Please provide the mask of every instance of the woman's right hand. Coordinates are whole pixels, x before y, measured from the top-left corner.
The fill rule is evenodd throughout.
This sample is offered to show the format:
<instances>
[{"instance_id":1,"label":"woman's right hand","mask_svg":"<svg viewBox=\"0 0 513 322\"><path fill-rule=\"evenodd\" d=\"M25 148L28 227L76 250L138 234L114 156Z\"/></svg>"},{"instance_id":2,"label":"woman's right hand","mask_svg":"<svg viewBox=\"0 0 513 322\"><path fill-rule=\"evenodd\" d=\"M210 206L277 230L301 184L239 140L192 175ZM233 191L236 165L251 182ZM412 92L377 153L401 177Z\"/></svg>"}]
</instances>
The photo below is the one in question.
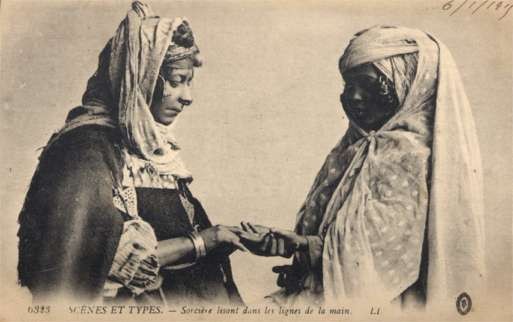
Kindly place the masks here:
<instances>
[{"instance_id":1,"label":"woman's right hand","mask_svg":"<svg viewBox=\"0 0 513 322\"><path fill-rule=\"evenodd\" d=\"M254 225L248 222L246 223L240 223L244 232L239 234L241 241L253 254L261 256L279 256L287 258L291 257L295 251L302 251L308 249L308 241L305 236L299 235L292 231L275 228L270 228L259 225Z\"/></svg>"},{"instance_id":2,"label":"woman's right hand","mask_svg":"<svg viewBox=\"0 0 513 322\"><path fill-rule=\"evenodd\" d=\"M272 269L273 272L278 274L277 285L279 287L283 287L289 292L296 292L301 290L303 286L302 276L293 265L284 265L280 266L274 266Z\"/></svg>"},{"instance_id":3,"label":"woman's right hand","mask_svg":"<svg viewBox=\"0 0 513 322\"><path fill-rule=\"evenodd\" d=\"M271 256L266 250L268 244L269 244L272 237L270 233L270 228L263 226L259 225L255 225L248 222L241 222L242 232L236 232L239 236L242 243L252 253L259 256Z\"/></svg>"},{"instance_id":4,"label":"woman's right hand","mask_svg":"<svg viewBox=\"0 0 513 322\"><path fill-rule=\"evenodd\" d=\"M229 252L238 249L245 252L249 250L241 243L238 235L233 231L237 227L231 227L220 225L216 225L203 230L198 233L204 240L207 253L208 253L219 248L228 248Z\"/></svg>"}]
</instances>

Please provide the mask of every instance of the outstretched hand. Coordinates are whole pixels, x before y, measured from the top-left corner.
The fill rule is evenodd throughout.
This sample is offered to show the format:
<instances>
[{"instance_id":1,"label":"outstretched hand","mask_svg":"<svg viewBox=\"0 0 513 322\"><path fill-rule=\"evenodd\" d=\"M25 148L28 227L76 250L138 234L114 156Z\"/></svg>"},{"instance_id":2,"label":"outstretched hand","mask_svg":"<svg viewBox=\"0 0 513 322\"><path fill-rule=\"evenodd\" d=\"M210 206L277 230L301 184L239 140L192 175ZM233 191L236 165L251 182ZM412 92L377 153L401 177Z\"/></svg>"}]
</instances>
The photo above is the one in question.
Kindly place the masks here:
<instances>
[{"instance_id":1,"label":"outstretched hand","mask_svg":"<svg viewBox=\"0 0 513 322\"><path fill-rule=\"evenodd\" d=\"M266 250L262 247L267 244L270 237L270 228L264 226L258 225L254 225L248 222L241 222L241 228L236 228L239 230L238 232L232 231L238 234L241 242L250 252L256 255L265 256L269 256L263 251Z\"/></svg>"},{"instance_id":2,"label":"outstretched hand","mask_svg":"<svg viewBox=\"0 0 513 322\"><path fill-rule=\"evenodd\" d=\"M244 246L246 246L253 254L261 256L280 256L288 258L297 250L303 250L307 248L307 240L304 236L299 235L292 231L275 228L270 228L263 226L243 222L241 225L243 232L239 233L240 240Z\"/></svg>"},{"instance_id":3,"label":"outstretched hand","mask_svg":"<svg viewBox=\"0 0 513 322\"><path fill-rule=\"evenodd\" d=\"M243 231L237 227L232 227L221 225L217 225L199 232L200 235L204 240L207 252L208 254L212 251L221 251L228 254L232 252L237 249L244 251L248 251L244 245L240 242L239 233Z\"/></svg>"}]
</instances>

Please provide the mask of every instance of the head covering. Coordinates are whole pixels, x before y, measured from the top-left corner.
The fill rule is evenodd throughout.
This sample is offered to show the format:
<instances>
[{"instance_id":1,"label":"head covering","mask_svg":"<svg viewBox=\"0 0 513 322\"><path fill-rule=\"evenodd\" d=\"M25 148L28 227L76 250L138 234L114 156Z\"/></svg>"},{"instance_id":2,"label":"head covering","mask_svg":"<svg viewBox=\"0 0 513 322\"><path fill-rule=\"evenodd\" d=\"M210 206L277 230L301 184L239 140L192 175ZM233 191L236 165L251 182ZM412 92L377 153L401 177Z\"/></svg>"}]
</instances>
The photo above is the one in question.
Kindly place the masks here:
<instances>
[{"instance_id":1,"label":"head covering","mask_svg":"<svg viewBox=\"0 0 513 322\"><path fill-rule=\"evenodd\" d=\"M400 107L394 116L378 130L367 133L351 121L348 131L327 157L297 217L296 232L306 235L320 235L324 242L322 266L324 297L327 302L356 298L393 300L419 279L422 256L428 259L427 301L454 299L462 292L472 292L483 279L484 270L482 184L480 158L476 132L469 104L452 57L446 47L439 41L421 31L400 27L377 26L358 33L350 42L339 62L341 73L362 64L371 63L393 81L400 101ZM429 251L422 255L423 244Z\"/></svg>"},{"instance_id":2,"label":"head covering","mask_svg":"<svg viewBox=\"0 0 513 322\"><path fill-rule=\"evenodd\" d=\"M187 19L179 17L173 19L161 18L155 15L148 5L135 1L114 35L109 41L100 55L98 69L89 80L82 101L82 105L70 110L65 125L57 134L51 142L56 140L59 136L77 127L92 124L116 127L120 130L124 145L130 153L143 160L150 162L153 167L163 173L172 174L182 177L190 177L190 173L185 168L177 156L177 146L170 127L159 124L154 119L149 108L151 104L156 83L163 61L167 64L181 64L189 67L202 65L196 56L199 51L195 43Z\"/></svg>"}]
</instances>

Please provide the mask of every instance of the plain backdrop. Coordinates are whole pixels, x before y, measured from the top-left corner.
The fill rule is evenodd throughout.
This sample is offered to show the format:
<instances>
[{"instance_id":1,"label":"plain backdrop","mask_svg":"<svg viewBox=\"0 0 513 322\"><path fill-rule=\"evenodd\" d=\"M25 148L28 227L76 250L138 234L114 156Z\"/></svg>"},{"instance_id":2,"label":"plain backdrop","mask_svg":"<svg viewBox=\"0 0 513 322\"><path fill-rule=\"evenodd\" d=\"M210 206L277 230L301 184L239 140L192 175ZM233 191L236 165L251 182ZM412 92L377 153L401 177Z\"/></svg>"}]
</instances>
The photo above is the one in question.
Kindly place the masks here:
<instances>
[{"instance_id":1,"label":"plain backdrop","mask_svg":"<svg viewBox=\"0 0 513 322\"><path fill-rule=\"evenodd\" d=\"M184 16L189 18L206 64L196 72L193 87L194 103L181 115L176 126L176 133L183 151L182 156L195 178L191 188L215 223L236 225L242 220L292 229L296 214L326 155L344 133L347 123L337 98L343 87L336 63L352 35L359 30L378 24L396 24L419 28L439 37L450 48L462 75L476 120L485 171L486 233L487 266L490 278L490 299L498 303L511 303L512 250L512 55L511 16L497 22L498 13L488 10L473 15L463 9L452 16L441 8L446 1L341 1L337 2L275 1L149 1L155 12L162 16ZM50 135L61 126L68 110L79 104L87 80L96 69L98 54L126 14L131 1L1 1L1 73L0 77L1 145L1 285L9 289L9 302L27 300L27 293L16 286L17 243L17 218L40 152ZM237 253L232 256L235 279L246 302L255 303L276 289L272 266L290 260ZM510 312L511 307L503 306L497 312Z\"/></svg>"}]
</instances>

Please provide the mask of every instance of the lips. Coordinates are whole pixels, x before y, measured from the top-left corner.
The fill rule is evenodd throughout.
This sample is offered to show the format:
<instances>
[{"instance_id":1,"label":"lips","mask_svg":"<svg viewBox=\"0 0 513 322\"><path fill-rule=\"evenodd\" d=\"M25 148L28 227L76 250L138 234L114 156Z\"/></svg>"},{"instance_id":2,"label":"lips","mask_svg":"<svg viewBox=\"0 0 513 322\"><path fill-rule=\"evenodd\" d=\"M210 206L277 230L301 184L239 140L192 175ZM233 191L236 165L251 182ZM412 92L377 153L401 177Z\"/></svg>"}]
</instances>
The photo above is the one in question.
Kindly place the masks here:
<instances>
[{"instance_id":1,"label":"lips","mask_svg":"<svg viewBox=\"0 0 513 322\"><path fill-rule=\"evenodd\" d=\"M350 109L349 112L352 116L354 118L360 119L364 118L366 113L363 111L359 109Z\"/></svg>"},{"instance_id":2,"label":"lips","mask_svg":"<svg viewBox=\"0 0 513 322\"><path fill-rule=\"evenodd\" d=\"M351 113L356 116L359 117L365 116L363 115L365 114L364 111L358 110L352 110Z\"/></svg>"},{"instance_id":3,"label":"lips","mask_svg":"<svg viewBox=\"0 0 513 322\"><path fill-rule=\"evenodd\" d=\"M182 110L178 108L172 107L170 108L166 108L165 111L166 113L171 114L177 114L181 112Z\"/></svg>"}]
</instances>

